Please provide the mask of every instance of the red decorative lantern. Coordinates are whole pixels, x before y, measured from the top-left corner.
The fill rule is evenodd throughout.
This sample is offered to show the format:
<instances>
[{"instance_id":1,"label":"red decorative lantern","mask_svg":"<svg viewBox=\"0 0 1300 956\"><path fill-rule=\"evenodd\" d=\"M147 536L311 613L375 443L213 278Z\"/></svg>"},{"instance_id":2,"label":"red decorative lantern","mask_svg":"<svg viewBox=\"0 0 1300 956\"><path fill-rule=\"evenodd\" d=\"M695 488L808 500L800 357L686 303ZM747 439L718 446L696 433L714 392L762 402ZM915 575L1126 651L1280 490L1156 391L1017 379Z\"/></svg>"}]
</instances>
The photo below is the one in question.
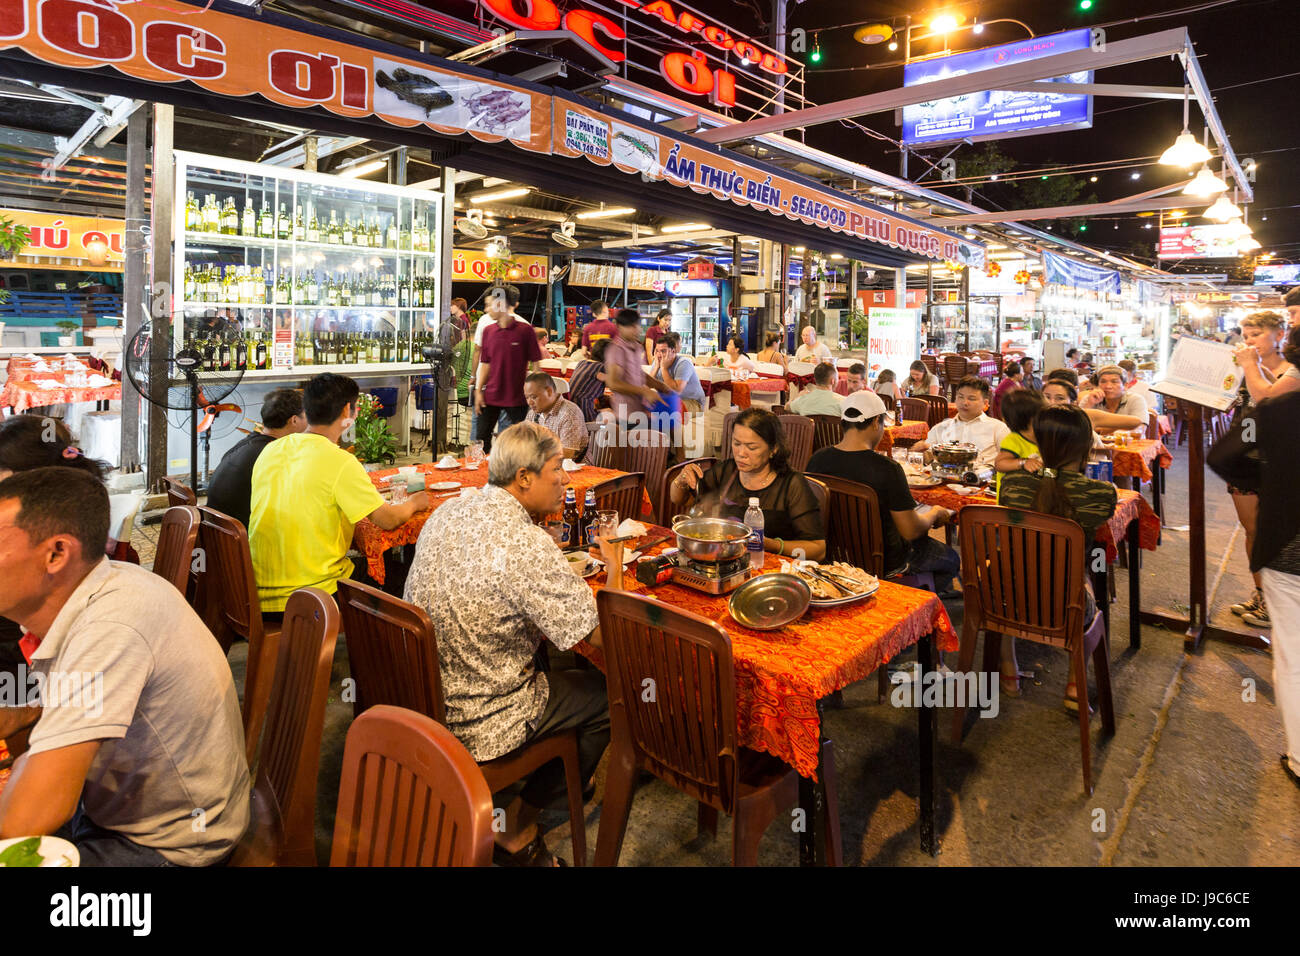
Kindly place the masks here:
<instances>
[{"instance_id":1,"label":"red decorative lantern","mask_svg":"<svg viewBox=\"0 0 1300 956\"><path fill-rule=\"evenodd\" d=\"M1022 285L1026 284L1030 281L1031 275L1027 270L1021 269L1013 277L1015 283Z\"/></svg>"},{"instance_id":2,"label":"red decorative lantern","mask_svg":"<svg viewBox=\"0 0 1300 956\"><path fill-rule=\"evenodd\" d=\"M991 278L995 278L1000 275L1002 268L999 262L993 261L989 261L985 269L986 275Z\"/></svg>"}]
</instances>

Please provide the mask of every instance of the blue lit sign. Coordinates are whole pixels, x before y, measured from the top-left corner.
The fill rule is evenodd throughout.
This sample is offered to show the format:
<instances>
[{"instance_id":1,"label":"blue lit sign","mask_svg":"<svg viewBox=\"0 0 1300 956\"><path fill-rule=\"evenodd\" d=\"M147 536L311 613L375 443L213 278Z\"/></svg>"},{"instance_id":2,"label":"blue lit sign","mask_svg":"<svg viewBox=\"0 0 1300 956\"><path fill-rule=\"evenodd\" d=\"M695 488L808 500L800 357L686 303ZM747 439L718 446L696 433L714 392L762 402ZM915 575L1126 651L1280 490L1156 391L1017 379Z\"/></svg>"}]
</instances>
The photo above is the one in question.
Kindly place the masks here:
<instances>
[{"instance_id":1,"label":"blue lit sign","mask_svg":"<svg viewBox=\"0 0 1300 956\"><path fill-rule=\"evenodd\" d=\"M923 144L966 139L978 140L1016 136L1048 128L1084 129L1092 126L1092 97L1084 94L998 91L985 91L903 107L903 143ZM1085 28L905 65L903 86L907 87L1002 66L1090 48L1091 30ZM1083 71L1046 81L1063 84L1092 82L1092 71Z\"/></svg>"},{"instance_id":2,"label":"blue lit sign","mask_svg":"<svg viewBox=\"0 0 1300 956\"><path fill-rule=\"evenodd\" d=\"M1291 285L1300 284L1300 264L1280 264L1276 265L1256 265L1253 285Z\"/></svg>"}]
</instances>

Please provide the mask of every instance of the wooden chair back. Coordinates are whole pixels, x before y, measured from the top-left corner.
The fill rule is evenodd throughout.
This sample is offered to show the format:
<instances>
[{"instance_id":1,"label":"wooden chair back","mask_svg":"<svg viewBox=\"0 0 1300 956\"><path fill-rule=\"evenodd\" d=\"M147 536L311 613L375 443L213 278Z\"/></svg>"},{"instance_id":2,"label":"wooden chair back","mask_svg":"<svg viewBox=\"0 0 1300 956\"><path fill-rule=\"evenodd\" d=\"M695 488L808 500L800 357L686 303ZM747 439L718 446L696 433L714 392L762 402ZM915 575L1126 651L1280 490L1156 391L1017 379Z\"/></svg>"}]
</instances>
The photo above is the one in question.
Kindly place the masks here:
<instances>
[{"instance_id":1,"label":"wooden chair back","mask_svg":"<svg viewBox=\"0 0 1300 956\"><path fill-rule=\"evenodd\" d=\"M582 462L598 467L613 470L617 469L617 457L619 450L617 446L617 426L598 420L585 423L588 434L588 444Z\"/></svg>"},{"instance_id":2,"label":"wooden chair back","mask_svg":"<svg viewBox=\"0 0 1300 956\"><path fill-rule=\"evenodd\" d=\"M918 420L925 420L930 428L948 419L949 401L943 396L926 395L917 397L916 400L926 403L928 407L925 415Z\"/></svg>"},{"instance_id":3,"label":"wooden chair back","mask_svg":"<svg viewBox=\"0 0 1300 956\"><path fill-rule=\"evenodd\" d=\"M162 487L167 495L169 507L184 506L197 506L197 496L193 489L183 483L178 479L165 475L161 480Z\"/></svg>"},{"instance_id":4,"label":"wooden chair back","mask_svg":"<svg viewBox=\"0 0 1300 956\"><path fill-rule=\"evenodd\" d=\"M689 463L700 467L702 473L706 473L717 464L719 459L708 457L685 461L673 466L666 471L663 483L661 495L656 505L656 524L671 528L673 519L690 508L690 498L680 505L673 505L671 498L671 485Z\"/></svg>"},{"instance_id":5,"label":"wooden chair back","mask_svg":"<svg viewBox=\"0 0 1300 956\"><path fill-rule=\"evenodd\" d=\"M895 396L881 393L877 393L887 411L893 413L896 408L896 401Z\"/></svg>"},{"instance_id":6,"label":"wooden chair back","mask_svg":"<svg viewBox=\"0 0 1300 956\"><path fill-rule=\"evenodd\" d=\"M809 417L814 424L813 444L812 449L814 453L824 447L830 446L839 442L843 433L840 416L831 415L814 415Z\"/></svg>"},{"instance_id":7,"label":"wooden chair back","mask_svg":"<svg viewBox=\"0 0 1300 956\"><path fill-rule=\"evenodd\" d=\"M662 491L664 478L671 449L671 436L666 433L649 429L638 429L628 434L628 440L637 442L618 449L616 470L628 472L639 472L645 476L645 486L654 501L658 501Z\"/></svg>"},{"instance_id":8,"label":"wooden chair back","mask_svg":"<svg viewBox=\"0 0 1300 956\"><path fill-rule=\"evenodd\" d=\"M790 450L790 465L795 471L804 472L813 450L815 427L812 418L806 416L786 414L778 417L785 435L785 438Z\"/></svg>"},{"instance_id":9,"label":"wooden chair back","mask_svg":"<svg viewBox=\"0 0 1300 956\"><path fill-rule=\"evenodd\" d=\"M932 355L921 355L920 359L927 369L930 374L938 378L939 374L939 365L937 359Z\"/></svg>"},{"instance_id":10,"label":"wooden chair back","mask_svg":"<svg viewBox=\"0 0 1300 956\"><path fill-rule=\"evenodd\" d=\"M702 803L732 814L736 806L738 777L738 734L735 695L735 674L730 639L717 623L633 593L602 590L596 595L604 650L612 737L650 771ZM654 681L655 699L647 703L644 693L646 679Z\"/></svg>"},{"instance_id":11,"label":"wooden chair back","mask_svg":"<svg viewBox=\"0 0 1300 956\"><path fill-rule=\"evenodd\" d=\"M723 461L728 460L732 457L732 438L735 422L739 416L740 412L729 412L724 415L721 437L721 445L719 455L719 459Z\"/></svg>"},{"instance_id":12,"label":"wooden chair back","mask_svg":"<svg viewBox=\"0 0 1300 956\"><path fill-rule=\"evenodd\" d=\"M900 400L904 420L913 421L926 421L929 411L929 405L916 397L905 397Z\"/></svg>"},{"instance_id":13,"label":"wooden chair back","mask_svg":"<svg viewBox=\"0 0 1300 956\"><path fill-rule=\"evenodd\" d=\"M949 394L954 393L958 382L968 374L968 361L964 356L950 354L944 356L944 376Z\"/></svg>"},{"instance_id":14,"label":"wooden chair back","mask_svg":"<svg viewBox=\"0 0 1300 956\"><path fill-rule=\"evenodd\" d=\"M176 505L168 508L164 515L158 538L152 572L172 583L182 595L190 596L189 586L191 571L199 530L200 516L198 510L193 506Z\"/></svg>"},{"instance_id":15,"label":"wooden chair back","mask_svg":"<svg viewBox=\"0 0 1300 956\"><path fill-rule=\"evenodd\" d=\"M809 473L808 477L822 483L828 490L826 533L827 561L843 561L878 577L884 577L884 539L877 494L870 486L836 476Z\"/></svg>"},{"instance_id":16,"label":"wooden chair back","mask_svg":"<svg viewBox=\"0 0 1300 956\"><path fill-rule=\"evenodd\" d=\"M431 620L424 609L365 584L345 579L339 581L336 597L343 631L346 635L350 670L355 682L354 714L359 716L372 707L383 705L401 708L428 716L440 723L446 722L435 631Z\"/></svg>"},{"instance_id":17,"label":"wooden chair back","mask_svg":"<svg viewBox=\"0 0 1300 956\"><path fill-rule=\"evenodd\" d=\"M281 812L284 838L278 861L281 865L316 866L314 833L317 784L325 707L329 692L330 675L339 625L339 611L332 597L317 588L303 588L292 593L285 608L278 655L266 719L266 732L257 769L258 784L267 786Z\"/></svg>"},{"instance_id":18,"label":"wooden chair back","mask_svg":"<svg viewBox=\"0 0 1300 956\"><path fill-rule=\"evenodd\" d=\"M822 481L810 476L805 476L814 495L818 502L823 530L825 535L829 518L829 493L827 485Z\"/></svg>"},{"instance_id":19,"label":"wooden chair back","mask_svg":"<svg viewBox=\"0 0 1300 956\"><path fill-rule=\"evenodd\" d=\"M453 733L425 714L394 706L376 705L358 716L347 731L330 860L330 866L387 866L430 867L491 866L493 850L493 805L491 792L480 768Z\"/></svg>"},{"instance_id":20,"label":"wooden chair back","mask_svg":"<svg viewBox=\"0 0 1300 956\"><path fill-rule=\"evenodd\" d=\"M1084 572L1088 552L1080 524L1063 517L980 504L960 511L959 522L966 625L1066 649L1083 636Z\"/></svg>"},{"instance_id":21,"label":"wooden chair back","mask_svg":"<svg viewBox=\"0 0 1300 956\"><path fill-rule=\"evenodd\" d=\"M629 518L638 519L642 516L642 504L645 492L645 475L639 472L622 475L597 484L593 489L599 510L615 510L621 520Z\"/></svg>"},{"instance_id":22,"label":"wooden chair back","mask_svg":"<svg viewBox=\"0 0 1300 956\"><path fill-rule=\"evenodd\" d=\"M247 759L253 767L263 726L278 654L279 627L266 627L262 616L246 529L239 520L204 505L198 509L201 517L199 542L204 554L204 570L198 577L194 606L227 655L236 637L243 637L248 643L244 686L243 717Z\"/></svg>"}]
</instances>

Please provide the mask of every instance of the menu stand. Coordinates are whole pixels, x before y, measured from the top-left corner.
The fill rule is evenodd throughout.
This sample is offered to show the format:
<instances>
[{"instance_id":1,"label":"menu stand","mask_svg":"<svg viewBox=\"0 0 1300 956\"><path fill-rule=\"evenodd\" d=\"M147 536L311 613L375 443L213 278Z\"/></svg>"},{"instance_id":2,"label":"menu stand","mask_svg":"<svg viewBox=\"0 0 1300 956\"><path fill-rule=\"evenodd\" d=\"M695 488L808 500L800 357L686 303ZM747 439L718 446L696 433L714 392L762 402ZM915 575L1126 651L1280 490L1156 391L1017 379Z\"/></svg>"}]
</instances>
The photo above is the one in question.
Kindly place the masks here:
<instances>
[{"instance_id":1,"label":"menu stand","mask_svg":"<svg viewBox=\"0 0 1300 956\"><path fill-rule=\"evenodd\" d=\"M1242 646L1260 649L1270 648L1270 642L1261 635L1238 633L1208 624L1205 506L1204 494L1205 478L1205 406L1184 398L1189 430L1188 502L1189 512L1189 613L1185 615L1163 611L1142 611L1140 617L1142 622L1185 632L1185 649L1190 652L1198 650L1203 639L1207 637ZM1130 574L1138 573L1136 568L1130 568Z\"/></svg>"}]
</instances>

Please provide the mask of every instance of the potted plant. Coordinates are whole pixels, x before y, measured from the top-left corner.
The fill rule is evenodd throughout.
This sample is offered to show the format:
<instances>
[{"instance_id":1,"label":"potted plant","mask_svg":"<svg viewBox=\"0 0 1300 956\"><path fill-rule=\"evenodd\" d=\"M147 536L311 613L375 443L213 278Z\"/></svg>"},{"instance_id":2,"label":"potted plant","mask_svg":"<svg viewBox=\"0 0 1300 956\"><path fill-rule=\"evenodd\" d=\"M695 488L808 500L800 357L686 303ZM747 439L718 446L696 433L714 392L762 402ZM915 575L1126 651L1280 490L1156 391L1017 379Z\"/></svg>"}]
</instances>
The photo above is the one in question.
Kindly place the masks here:
<instances>
[{"instance_id":1,"label":"potted plant","mask_svg":"<svg viewBox=\"0 0 1300 956\"><path fill-rule=\"evenodd\" d=\"M82 329L82 323L68 320L64 320L55 323L56 327L63 331L58 338L58 342L59 346L67 347L75 345L75 333Z\"/></svg>"},{"instance_id":2,"label":"potted plant","mask_svg":"<svg viewBox=\"0 0 1300 956\"><path fill-rule=\"evenodd\" d=\"M397 438L388 428L386 420L378 416L380 402L372 395L364 393L358 397L358 415L355 425L355 441L352 452L372 471L384 465L391 465L396 461Z\"/></svg>"},{"instance_id":3,"label":"potted plant","mask_svg":"<svg viewBox=\"0 0 1300 956\"><path fill-rule=\"evenodd\" d=\"M0 259L8 260L14 258L19 251L27 245L30 239L30 232L28 227L14 223L11 218L0 215Z\"/></svg>"}]
</instances>

